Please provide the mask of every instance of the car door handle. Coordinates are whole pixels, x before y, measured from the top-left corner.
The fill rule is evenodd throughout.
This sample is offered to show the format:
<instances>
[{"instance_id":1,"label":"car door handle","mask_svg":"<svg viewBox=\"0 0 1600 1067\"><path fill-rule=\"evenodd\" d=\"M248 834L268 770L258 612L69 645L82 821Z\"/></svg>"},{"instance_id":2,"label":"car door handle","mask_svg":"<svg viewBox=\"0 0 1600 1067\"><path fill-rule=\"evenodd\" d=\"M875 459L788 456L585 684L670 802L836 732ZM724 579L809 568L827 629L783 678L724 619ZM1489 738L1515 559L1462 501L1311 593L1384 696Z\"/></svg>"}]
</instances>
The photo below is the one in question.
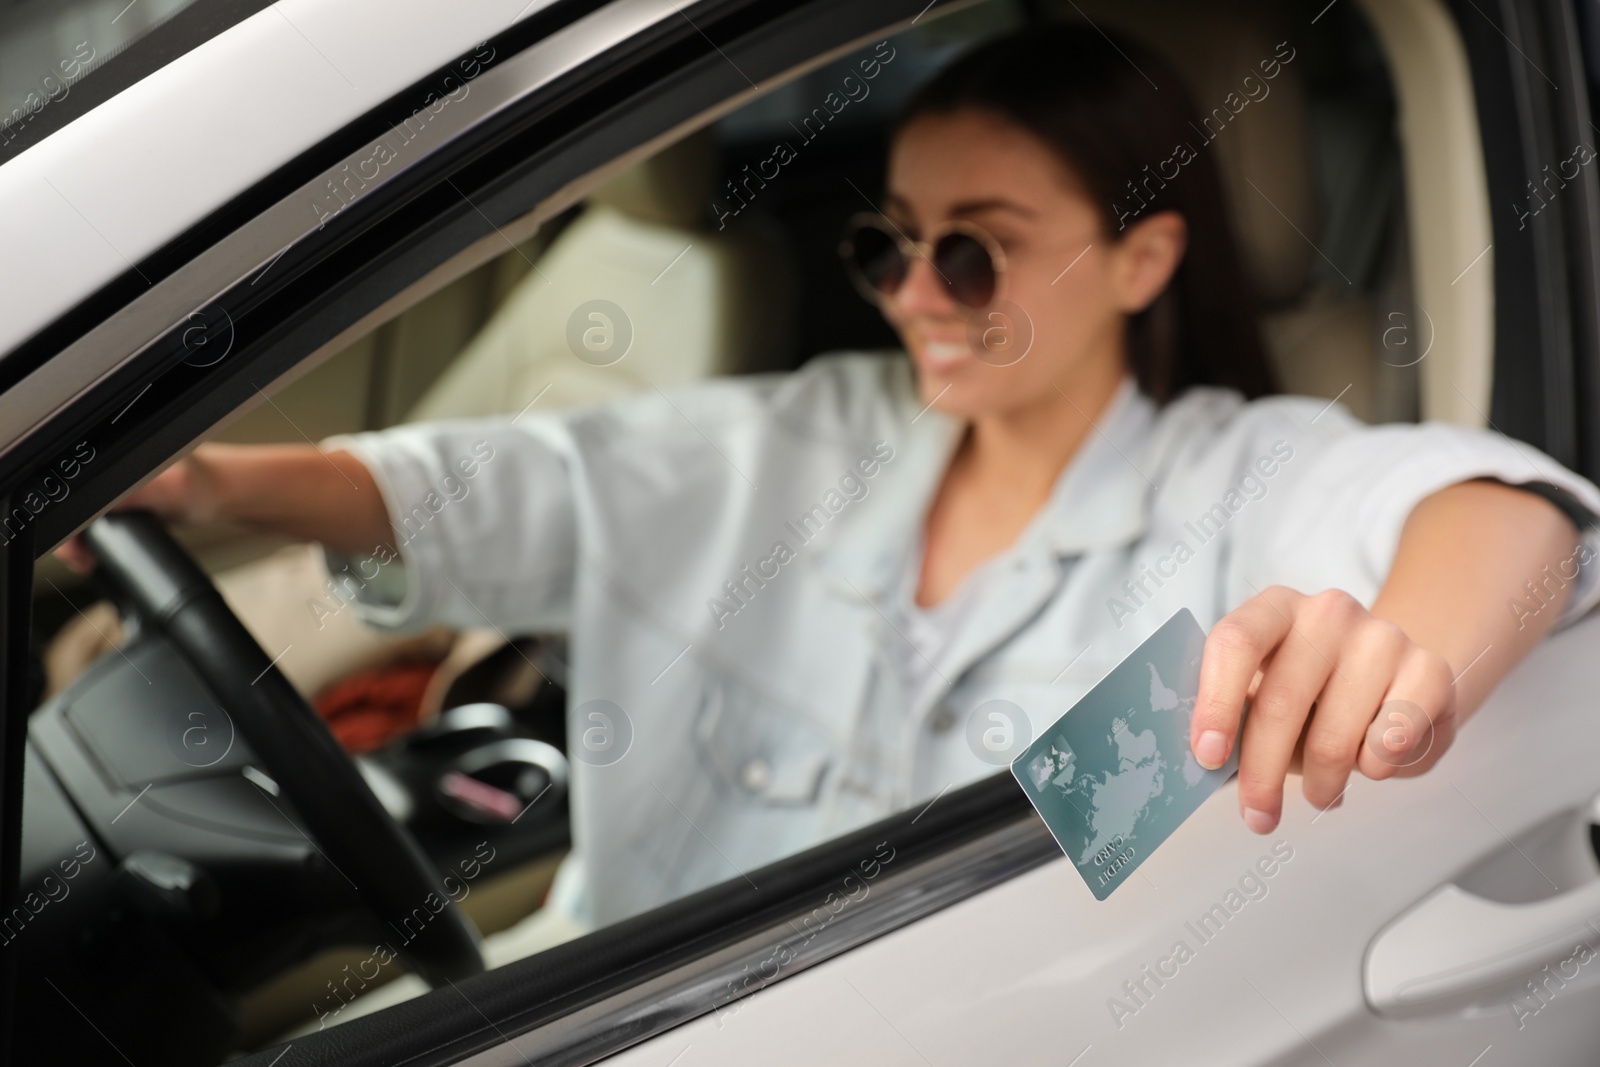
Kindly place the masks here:
<instances>
[{"instance_id":1,"label":"car door handle","mask_svg":"<svg viewBox=\"0 0 1600 1067\"><path fill-rule=\"evenodd\" d=\"M1491 900L1451 884L1443 885L1385 927L1370 943L1364 969L1365 994L1372 1009L1387 1015L1410 1015L1453 1009L1502 992L1509 995L1548 965L1559 965L1573 956L1580 942L1591 943L1600 935L1600 926L1590 923L1600 917L1600 879L1534 903L1507 903Z\"/></svg>"}]
</instances>

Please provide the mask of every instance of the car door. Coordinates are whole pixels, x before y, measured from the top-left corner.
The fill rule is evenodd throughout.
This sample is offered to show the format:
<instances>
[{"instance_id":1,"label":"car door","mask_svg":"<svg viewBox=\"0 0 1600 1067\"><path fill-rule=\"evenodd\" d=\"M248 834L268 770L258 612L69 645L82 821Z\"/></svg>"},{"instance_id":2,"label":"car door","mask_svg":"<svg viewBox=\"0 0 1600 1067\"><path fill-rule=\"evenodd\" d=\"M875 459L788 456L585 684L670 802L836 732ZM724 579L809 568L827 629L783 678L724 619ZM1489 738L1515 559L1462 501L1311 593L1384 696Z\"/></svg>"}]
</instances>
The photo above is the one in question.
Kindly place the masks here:
<instances>
[{"instance_id":1,"label":"car door","mask_svg":"<svg viewBox=\"0 0 1600 1067\"><path fill-rule=\"evenodd\" d=\"M1143 1063L1182 1057L1207 1062L1589 1062L1598 973L1578 945L1600 950L1600 890L1589 830L1596 793L1593 647L1600 623L1591 618L1549 641L1503 685L1439 771L1409 782L1355 782L1340 810L1320 814L1291 798L1277 833L1259 840L1239 829L1231 786L1219 792L1114 898L1094 902L1004 773L635 919L353 1022L254 1053L245 1063L503 1063L964 1062ZM427 288L438 267L506 247L498 228L536 208L553 213L597 170L822 58L926 17L922 3L620 3L557 4L451 30L486 43L455 41L436 62L418 49L399 89L374 102L352 97L318 130L287 124L246 187L210 186L215 201L172 216L146 251L97 248L96 271L44 294L0 361L0 480L10 512L80 440L107 457L0 546L0 658L7 714L3 804L6 912L17 904L32 561L180 449L400 296ZM1593 422L1564 381L1590 381L1595 349L1578 323L1595 308L1571 287L1595 249L1547 217L1539 263L1559 269L1568 300L1540 308L1537 381L1505 386L1489 415L1582 468ZM1570 41L1560 6L1508 5L1490 15L1454 10L1483 112L1536 18L1549 46ZM1552 276L1495 258L1496 300L1516 307ZM1485 155L1525 152L1526 115L1483 121ZM409 118L418 126L414 155L384 162L374 144ZM1497 318L1496 390L1528 371ZM1570 419L1506 399L1534 394L1564 403Z\"/></svg>"}]
</instances>

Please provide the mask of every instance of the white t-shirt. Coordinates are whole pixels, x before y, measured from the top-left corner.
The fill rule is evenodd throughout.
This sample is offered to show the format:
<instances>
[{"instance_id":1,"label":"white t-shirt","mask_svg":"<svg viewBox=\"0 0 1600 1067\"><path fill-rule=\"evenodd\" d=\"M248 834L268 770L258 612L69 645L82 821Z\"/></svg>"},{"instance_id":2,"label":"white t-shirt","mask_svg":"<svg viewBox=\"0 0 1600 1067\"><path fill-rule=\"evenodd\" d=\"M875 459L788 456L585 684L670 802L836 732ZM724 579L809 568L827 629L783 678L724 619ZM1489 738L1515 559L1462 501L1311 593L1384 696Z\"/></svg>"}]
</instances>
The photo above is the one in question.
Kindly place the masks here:
<instances>
[{"instance_id":1,"label":"white t-shirt","mask_svg":"<svg viewBox=\"0 0 1600 1067\"><path fill-rule=\"evenodd\" d=\"M937 705L953 684L949 674L958 672L952 661L952 653L958 646L958 639L999 588L1002 573L1013 564L1022 539L974 567L941 602L924 608L915 602L926 548L925 538L919 537L916 551L909 555L897 596L896 624L904 640L898 643L898 667L906 708ZM954 713L947 708L937 708L933 714L946 729L955 724L948 718Z\"/></svg>"}]
</instances>

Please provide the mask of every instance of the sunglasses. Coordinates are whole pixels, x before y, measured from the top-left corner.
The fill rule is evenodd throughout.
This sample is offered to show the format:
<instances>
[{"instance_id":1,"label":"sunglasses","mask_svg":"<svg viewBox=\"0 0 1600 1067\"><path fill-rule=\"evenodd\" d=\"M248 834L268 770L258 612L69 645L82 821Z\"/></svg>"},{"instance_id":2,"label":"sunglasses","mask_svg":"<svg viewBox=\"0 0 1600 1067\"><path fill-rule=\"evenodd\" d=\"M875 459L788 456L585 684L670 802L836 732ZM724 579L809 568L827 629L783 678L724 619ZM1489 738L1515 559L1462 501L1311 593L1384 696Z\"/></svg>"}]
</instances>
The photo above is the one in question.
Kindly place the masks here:
<instances>
[{"instance_id":1,"label":"sunglasses","mask_svg":"<svg viewBox=\"0 0 1600 1067\"><path fill-rule=\"evenodd\" d=\"M951 298L970 310L987 307L997 295L1006 267L1005 256L997 241L980 227L965 221L952 221L936 228L925 241L912 241L882 214L864 211L850 219L838 248L853 282L866 298L875 303L895 295L908 277L912 263L917 256L929 261Z\"/></svg>"}]
</instances>

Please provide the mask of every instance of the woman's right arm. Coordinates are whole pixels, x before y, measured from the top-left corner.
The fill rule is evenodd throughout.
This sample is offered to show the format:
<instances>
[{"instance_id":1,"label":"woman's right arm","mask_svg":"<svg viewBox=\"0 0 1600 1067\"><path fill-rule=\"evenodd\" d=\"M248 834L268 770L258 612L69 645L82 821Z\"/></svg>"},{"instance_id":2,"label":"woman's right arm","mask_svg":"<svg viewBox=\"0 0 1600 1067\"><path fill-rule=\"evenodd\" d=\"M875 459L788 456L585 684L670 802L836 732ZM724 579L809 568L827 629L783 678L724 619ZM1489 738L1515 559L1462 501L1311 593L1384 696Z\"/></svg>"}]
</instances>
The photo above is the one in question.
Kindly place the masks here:
<instances>
[{"instance_id":1,"label":"woman's right arm","mask_svg":"<svg viewBox=\"0 0 1600 1067\"><path fill-rule=\"evenodd\" d=\"M395 547L388 514L376 482L364 464L347 450L324 451L311 444L236 445L204 442L119 503L118 508L147 507L171 523L196 523L223 519L320 543L334 550L353 554L374 552L379 546ZM76 537L59 548L57 554L80 573L92 568L92 558Z\"/></svg>"}]
</instances>

